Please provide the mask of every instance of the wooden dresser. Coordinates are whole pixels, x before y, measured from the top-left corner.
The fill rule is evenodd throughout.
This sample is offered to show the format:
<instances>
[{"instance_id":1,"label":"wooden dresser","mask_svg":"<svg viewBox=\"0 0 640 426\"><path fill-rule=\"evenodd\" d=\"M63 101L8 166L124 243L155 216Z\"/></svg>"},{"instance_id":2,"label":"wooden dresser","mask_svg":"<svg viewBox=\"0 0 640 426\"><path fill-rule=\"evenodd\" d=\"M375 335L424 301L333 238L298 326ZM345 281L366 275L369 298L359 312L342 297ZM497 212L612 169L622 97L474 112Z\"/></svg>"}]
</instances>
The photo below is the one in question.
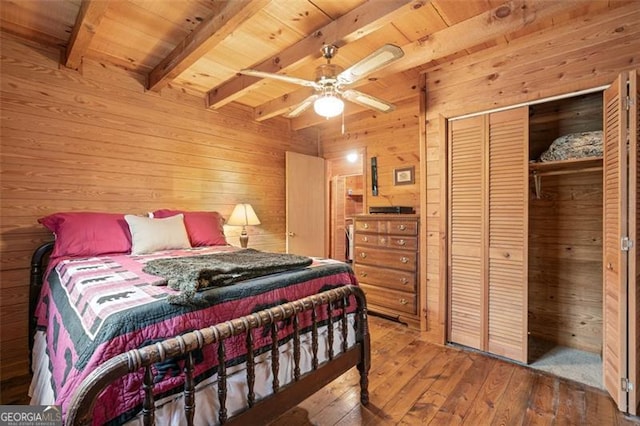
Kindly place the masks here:
<instances>
[{"instance_id":1,"label":"wooden dresser","mask_svg":"<svg viewBox=\"0 0 640 426\"><path fill-rule=\"evenodd\" d=\"M415 327L420 328L419 307L419 286L418 255L419 251L418 236L419 217L415 215L379 214L375 215L355 215L355 244L353 266L359 282L366 294L369 310L386 315Z\"/></svg>"}]
</instances>

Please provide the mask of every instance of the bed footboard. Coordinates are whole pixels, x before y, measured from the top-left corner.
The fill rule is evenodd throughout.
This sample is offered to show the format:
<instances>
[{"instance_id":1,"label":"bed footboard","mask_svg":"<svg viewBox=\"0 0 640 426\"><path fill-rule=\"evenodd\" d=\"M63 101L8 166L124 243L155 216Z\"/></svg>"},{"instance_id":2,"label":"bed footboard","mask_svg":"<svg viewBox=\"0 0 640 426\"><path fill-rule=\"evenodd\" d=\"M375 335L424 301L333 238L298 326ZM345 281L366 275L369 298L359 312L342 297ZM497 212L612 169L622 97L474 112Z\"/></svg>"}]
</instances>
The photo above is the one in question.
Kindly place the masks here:
<instances>
[{"instance_id":1,"label":"bed footboard","mask_svg":"<svg viewBox=\"0 0 640 426\"><path fill-rule=\"evenodd\" d=\"M144 395L142 413L144 424L154 424L155 416L152 365L174 357L185 356L184 377L184 406L186 423L192 426L195 407L195 387L193 375L193 352L207 345L218 343L218 393L219 405L218 420L220 424L230 423L257 424L276 417L299 403L354 366L358 368L360 375L360 397L362 404L368 404L368 373L370 365L370 346L365 295L359 287L350 285L330 290L298 300L280 305L229 321L198 330L116 356L91 373L76 391L67 412L66 425L90 424L95 403L100 392L111 382L127 374L144 369L143 391ZM245 335L247 354L246 376L248 405L243 412L229 419L227 414L226 403L227 395L225 357L225 340L236 335ZM265 327L272 332L271 365L273 373L272 395L256 402L254 392L254 362L252 354L254 350L251 330ZM293 382L281 387L277 380L279 367L277 332L279 324L284 321L292 322L293 329L293 355L294 363ZM300 375L300 330L298 314L311 310L312 371ZM325 363L318 363L318 340L319 314L321 308L332 314L327 317L328 359ZM349 348L347 344L348 323L347 316L347 300L353 295L357 303L355 315L356 343ZM334 325L342 336L341 352L333 354Z\"/></svg>"}]
</instances>

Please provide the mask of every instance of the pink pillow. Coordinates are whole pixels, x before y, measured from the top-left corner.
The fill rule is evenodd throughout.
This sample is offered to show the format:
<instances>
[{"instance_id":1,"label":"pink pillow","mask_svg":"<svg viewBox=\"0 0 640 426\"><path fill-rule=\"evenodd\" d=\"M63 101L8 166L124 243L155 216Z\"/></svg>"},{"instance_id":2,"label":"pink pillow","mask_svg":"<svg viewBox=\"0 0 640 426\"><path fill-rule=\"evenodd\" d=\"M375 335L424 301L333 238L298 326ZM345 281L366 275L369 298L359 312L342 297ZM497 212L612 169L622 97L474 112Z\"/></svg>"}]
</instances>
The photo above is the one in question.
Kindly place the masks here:
<instances>
[{"instance_id":1,"label":"pink pillow","mask_svg":"<svg viewBox=\"0 0 640 426\"><path fill-rule=\"evenodd\" d=\"M93 256L105 254L128 253L131 249L131 238L128 227L123 214L88 212L66 212L57 213L38 219L39 222L55 234L56 240L51 257L74 256Z\"/></svg>"},{"instance_id":2,"label":"pink pillow","mask_svg":"<svg viewBox=\"0 0 640 426\"><path fill-rule=\"evenodd\" d=\"M163 209L152 212L154 218L164 218L180 214L184 214L184 222L190 241L192 247L206 246L227 245L223 226L224 220L218 212L194 211L186 211Z\"/></svg>"}]
</instances>

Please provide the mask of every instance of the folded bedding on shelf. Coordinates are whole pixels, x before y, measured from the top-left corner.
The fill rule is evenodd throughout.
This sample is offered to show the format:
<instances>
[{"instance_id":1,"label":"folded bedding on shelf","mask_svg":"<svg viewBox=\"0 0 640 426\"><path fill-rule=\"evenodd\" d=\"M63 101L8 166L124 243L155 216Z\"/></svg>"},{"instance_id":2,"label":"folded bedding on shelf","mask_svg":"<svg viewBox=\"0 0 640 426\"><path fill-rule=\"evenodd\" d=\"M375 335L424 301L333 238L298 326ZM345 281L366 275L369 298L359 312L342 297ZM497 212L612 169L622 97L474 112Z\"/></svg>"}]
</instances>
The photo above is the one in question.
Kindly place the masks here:
<instances>
[{"instance_id":1,"label":"folded bedding on shelf","mask_svg":"<svg viewBox=\"0 0 640 426\"><path fill-rule=\"evenodd\" d=\"M586 158L599 157L603 156L603 131L590 131L586 132L573 133L561 136L554 140L548 149L540 155L539 162L544 162Z\"/></svg>"}]
</instances>

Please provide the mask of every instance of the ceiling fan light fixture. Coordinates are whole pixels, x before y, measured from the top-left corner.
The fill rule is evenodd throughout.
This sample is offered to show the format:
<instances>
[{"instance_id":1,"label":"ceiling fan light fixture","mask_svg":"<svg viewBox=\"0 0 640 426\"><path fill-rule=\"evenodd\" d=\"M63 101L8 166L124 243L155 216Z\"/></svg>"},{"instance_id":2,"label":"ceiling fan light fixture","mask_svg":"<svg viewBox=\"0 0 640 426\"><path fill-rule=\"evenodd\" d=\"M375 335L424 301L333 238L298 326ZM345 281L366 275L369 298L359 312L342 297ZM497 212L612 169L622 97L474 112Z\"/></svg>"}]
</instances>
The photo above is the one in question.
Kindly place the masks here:
<instances>
[{"instance_id":1,"label":"ceiling fan light fixture","mask_svg":"<svg viewBox=\"0 0 640 426\"><path fill-rule=\"evenodd\" d=\"M321 96L314 101L314 109L317 114L326 118L331 118L339 115L343 112L344 108L344 102L339 98L332 94L326 94Z\"/></svg>"}]
</instances>

